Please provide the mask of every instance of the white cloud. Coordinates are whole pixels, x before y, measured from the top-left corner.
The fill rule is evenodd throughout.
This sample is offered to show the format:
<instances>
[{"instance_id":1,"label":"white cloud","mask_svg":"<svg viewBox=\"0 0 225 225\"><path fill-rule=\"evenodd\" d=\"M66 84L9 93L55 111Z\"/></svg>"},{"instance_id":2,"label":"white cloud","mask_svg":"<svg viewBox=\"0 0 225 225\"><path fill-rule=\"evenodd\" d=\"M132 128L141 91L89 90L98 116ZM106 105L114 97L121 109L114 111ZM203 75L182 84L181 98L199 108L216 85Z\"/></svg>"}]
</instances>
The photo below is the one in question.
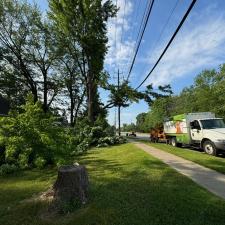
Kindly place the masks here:
<instances>
[{"instance_id":1,"label":"white cloud","mask_svg":"<svg viewBox=\"0 0 225 225\"><path fill-rule=\"evenodd\" d=\"M184 29L180 31L180 32L155 70L146 82L145 85L152 83L156 86L170 83L177 78L185 77L188 74L192 73L197 70L202 70L207 67L215 67L224 61L224 56L222 62L221 59L224 54L225 46L225 29L223 29L225 26L225 18L223 14L213 14L211 8L209 8L200 14L193 14L190 18L187 23L184 24ZM152 56L147 57L146 63L149 64L149 69L154 64L165 47L165 43L163 43L153 52Z\"/></svg>"},{"instance_id":2,"label":"white cloud","mask_svg":"<svg viewBox=\"0 0 225 225\"><path fill-rule=\"evenodd\" d=\"M135 42L133 40L129 40L125 34L128 32L131 27L130 24L129 17L133 11L133 5L132 0L118 0L117 2L117 6L119 10L117 14L117 18L112 18L108 24L108 37L109 41L108 44L109 48L108 53L106 57L105 63L111 67L111 69L115 68L122 67L127 63L130 58L130 56L132 53Z\"/></svg>"}]
</instances>

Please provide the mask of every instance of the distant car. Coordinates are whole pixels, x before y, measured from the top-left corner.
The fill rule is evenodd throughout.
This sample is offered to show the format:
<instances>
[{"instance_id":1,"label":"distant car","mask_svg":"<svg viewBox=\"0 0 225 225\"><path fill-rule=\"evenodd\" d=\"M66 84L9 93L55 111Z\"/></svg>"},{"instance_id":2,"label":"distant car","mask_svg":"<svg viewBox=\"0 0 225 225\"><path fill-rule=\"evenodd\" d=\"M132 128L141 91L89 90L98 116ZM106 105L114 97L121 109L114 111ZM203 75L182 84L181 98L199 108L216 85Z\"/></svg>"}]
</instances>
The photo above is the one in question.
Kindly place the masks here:
<instances>
[{"instance_id":1,"label":"distant car","mask_svg":"<svg viewBox=\"0 0 225 225\"><path fill-rule=\"evenodd\" d=\"M130 134L129 132L129 136L137 137L135 136L137 136L135 132L131 132Z\"/></svg>"}]
</instances>

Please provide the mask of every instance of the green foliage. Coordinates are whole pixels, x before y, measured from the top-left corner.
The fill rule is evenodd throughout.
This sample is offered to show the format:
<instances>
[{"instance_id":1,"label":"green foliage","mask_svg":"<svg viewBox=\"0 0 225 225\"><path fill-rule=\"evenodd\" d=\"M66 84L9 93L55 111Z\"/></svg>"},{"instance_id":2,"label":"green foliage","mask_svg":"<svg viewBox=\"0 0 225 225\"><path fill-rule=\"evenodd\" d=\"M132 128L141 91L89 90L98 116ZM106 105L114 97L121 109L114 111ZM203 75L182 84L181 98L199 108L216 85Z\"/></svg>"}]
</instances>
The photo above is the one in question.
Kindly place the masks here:
<instances>
[{"instance_id":1,"label":"green foliage","mask_svg":"<svg viewBox=\"0 0 225 225\"><path fill-rule=\"evenodd\" d=\"M112 145L119 144L123 144L127 142L127 141L124 137L120 136L107 136L105 137L99 138L97 147L106 147Z\"/></svg>"},{"instance_id":2,"label":"green foliage","mask_svg":"<svg viewBox=\"0 0 225 225\"><path fill-rule=\"evenodd\" d=\"M18 171L19 168L15 165L13 164L9 165L11 164L4 164L0 166L0 176L2 176L10 174L15 172Z\"/></svg>"},{"instance_id":3,"label":"green foliage","mask_svg":"<svg viewBox=\"0 0 225 225\"><path fill-rule=\"evenodd\" d=\"M87 151L90 147L90 139L88 138L89 139L85 139L81 142L79 142L81 143L77 145L76 148L75 152L72 153L75 154L75 155L78 154L80 154Z\"/></svg>"},{"instance_id":4,"label":"green foliage","mask_svg":"<svg viewBox=\"0 0 225 225\"><path fill-rule=\"evenodd\" d=\"M41 158L40 156L36 158L34 162L34 164L37 168L41 169L45 167L46 163L46 161L42 156Z\"/></svg>"},{"instance_id":5,"label":"green foliage","mask_svg":"<svg viewBox=\"0 0 225 225\"><path fill-rule=\"evenodd\" d=\"M140 92L139 92L133 88L129 85L128 81L124 81L119 87L119 89L118 90L118 85L110 85L108 84L105 88L105 89L110 91L109 99L108 104L104 107L109 108L110 108L114 106L128 107L131 103L136 102L143 98L143 94Z\"/></svg>"},{"instance_id":6,"label":"green foliage","mask_svg":"<svg viewBox=\"0 0 225 225\"><path fill-rule=\"evenodd\" d=\"M66 160L62 158L60 158L56 160L56 165L59 169L59 167L65 165L66 164Z\"/></svg>"},{"instance_id":7,"label":"green foliage","mask_svg":"<svg viewBox=\"0 0 225 225\"><path fill-rule=\"evenodd\" d=\"M148 125L148 129L155 127L160 126L164 120L166 118L170 116L170 113L168 109L168 104L170 103L171 99L172 98L160 98L156 100L155 100L153 104L152 105L151 110L146 116L145 124Z\"/></svg>"},{"instance_id":8,"label":"green foliage","mask_svg":"<svg viewBox=\"0 0 225 225\"><path fill-rule=\"evenodd\" d=\"M184 88L182 92L178 95L174 96L157 98L152 102L150 110L144 117L144 120L142 114L138 114L137 121L138 124L137 129L141 131L149 132L149 129L153 127L158 126L163 123L164 119L178 114L196 112L204 112L208 111L213 112L219 117L225 118L225 94L225 64L220 66L218 70L206 70L201 73L196 77L193 85L189 87Z\"/></svg>"},{"instance_id":9,"label":"green foliage","mask_svg":"<svg viewBox=\"0 0 225 225\"><path fill-rule=\"evenodd\" d=\"M144 92L143 97L150 107L154 102L154 101L160 98L163 98L171 96L173 93L172 89L171 91L171 87L170 85L158 86L158 91L155 91L153 87L153 84L149 84L151 85L146 86L146 90Z\"/></svg>"},{"instance_id":10,"label":"green foliage","mask_svg":"<svg viewBox=\"0 0 225 225\"><path fill-rule=\"evenodd\" d=\"M107 44L108 40L107 33L107 28L106 24L109 18L115 16L117 11L116 7L110 0L103 2L100 0L93 1L87 0L88 1L78 0L49 0L49 6L50 10L49 15L56 31L56 36L60 41L62 49L67 53L65 55L69 54L79 66L77 70L81 75L81 84L84 85L87 99L87 112L89 121L93 125L96 118L96 109L98 110L99 103L98 98L98 85L102 85L106 77L102 72L104 63L104 59L107 52Z\"/></svg>"},{"instance_id":11,"label":"green foliage","mask_svg":"<svg viewBox=\"0 0 225 225\"><path fill-rule=\"evenodd\" d=\"M147 113L140 113L136 118L136 126L138 131L141 132L145 132L146 131L145 122L146 117Z\"/></svg>"},{"instance_id":12,"label":"green foliage","mask_svg":"<svg viewBox=\"0 0 225 225\"><path fill-rule=\"evenodd\" d=\"M114 126L108 126L107 128L106 126L105 132L106 132L108 136L115 136L116 134L116 127Z\"/></svg>"},{"instance_id":13,"label":"green foliage","mask_svg":"<svg viewBox=\"0 0 225 225\"><path fill-rule=\"evenodd\" d=\"M22 113L16 112L18 111L11 112L9 117L3 118L0 122L1 131L4 136L5 150L5 162L12 164L17 164L21 168L26 168L32 166L43 167L45 164L54 163L54 159L57 155L66 154L62 152L64 150L63 148L67 143L63 139L64 136L62 128L58 127L55 118L51 114L47 114L43 112L42 106L40 102L33 103L32 97L28 97L26 105L21 106ZM65 139L69 141L71 139Z\"/></svg>"},{"instance_id":14,"label":"green foliage","mask_svg":"<svg viewBox=\"0 0 225 225\"><path fill-rule=\"evenodd\" d=\"M26 95L30 92L32 92L35 102L43 97L43 107L46 111L49 108L58 92L59 87L60 87L56 71L56 60L58 57L55 51L55 36L49 21L41 12L36 4L31 4L25 0L2 0L0 3L0 54L1 58L0 73L0 93L8 99L10 100L11 106L16 108L19 105L24 104Z\"/></svg>"},{"instance_id":15,"label":"green foliage","mask_svg":"<svg viewBox=\"0 0 225 225\"><path fill-rule=\"evenodd\" d=\"M123 124L122 131L126 132L130 132L138 130L137 129L136 125L133 123L129 124Z\"/></svg>"},{"instance_id":16,"label":"green foliage","mask_svg":"<svg viewBox=\"0 0 225 225\"><path fill-rule=\"evenodd\" d=\"M115 136L115 130L108 125L104 130L102 126L97 126L93 127L86 125L85 127L81 127L76 133L78 141L79 144L76 147L72 154L74 155L82 153L87 151L90 147L94 146L101 147L110 145L119 144L125 143L125 142L124 138Z\"/></svg>"}]
</instances>

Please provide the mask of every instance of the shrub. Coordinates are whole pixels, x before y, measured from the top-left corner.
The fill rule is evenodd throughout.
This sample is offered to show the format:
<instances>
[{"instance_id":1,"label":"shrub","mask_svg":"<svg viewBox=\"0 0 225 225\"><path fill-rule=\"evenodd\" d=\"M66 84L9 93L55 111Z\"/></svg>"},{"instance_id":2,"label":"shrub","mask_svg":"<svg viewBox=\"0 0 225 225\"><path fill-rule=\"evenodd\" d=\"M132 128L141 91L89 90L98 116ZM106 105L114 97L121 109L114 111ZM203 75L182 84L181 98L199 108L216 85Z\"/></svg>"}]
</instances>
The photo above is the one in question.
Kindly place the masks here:
<instances>
[{"instance_id":1,"label":"shrub","mask_svg":"<svg viewBox=\"0 0 225 225\"><path fill-rule=\"evenodd\" d=\"M13 165L8 164L4 164L0 166L0 176L2 176L13 173L17 171L18 171L18 167L16 165L12 164Z\"/></svg>"},{"instance_id":2,"label":"shrub","mask_svg":"<svg viewBox=\"0 0 225 225\"><path fill-rule=\"evenodd\" d=\"M56 164L58 168L63 165L65 165L66 161L65 159L61 158L57 160L56 159Z\"/></svg>"},{"instance_id":3,"label":"shrub","mask_svg":"<svg viewBox=\"0 0 225 225\"><path fill-rule=\"evenodd\" d=\"M108 137L109 135L111 137L116 135L116 128L113 126L108 126L105 130L105 131Z\"/></svg>"},{"instance_id":4,"label":"shrub","mask_svg":"<svg viewBox=\"0 0 225 225\"><path fill-rule=\"evenodd\" d=\"M2 118L0 121L1 132L4 136L5 152L5 162L9 164L15 164L22 168L25 168L34 166L41 167L44 163L44 165L54 163L55 156L66 154L63 152L66 145L67 147L67 139L64 140L63 135L63 129L58 126L56 122L56 118L52 114L43 112L41 102L33 103L33 98L28 97L26 104L21 107L21 112L11 112L9 117Z\"/></svg>"},{"instance_id":5,"label":"shrub","mask_svg":"<svg viewBox=\"0 0 225 225\"><path fill-rule=\"evenodd\" d=\"M46 160L42 157L37 157L34 162L34 164L37 168L41 169L45 167L44 166L46 165Z\"/></svg>"},{"instance_id":6,"label":"shrub","mask_svg":"<svg viewBox=\"0 0 225 225\"><path fill-rule=\"evenodd\" d=\"M82 141L76 148L76 153L79 154L87 151L90 146L90 143L86 140Z\"/></svg>"},{"instance_id":7,"label":"shrub","mask_svg":"<svg viewBox=\"0 0 225 225\"><path fill-rule=\"evenodd\" d=\"M97 147L107 147L108 145L121 144L125 143L128 141L125 138L120 136L121 137L117 136L112 136L114 137L104 137L99 139Z\"/></svg>"},{"instance_id":8,"label":"shrub","mask_svg":"<svg viewBox=\"0 0 225 225\"><path fill-rule=\"evenodd\" d=\"M15 165L23 169L35 167L42 168L49 164L55 164L59 166L66 162L62 160L72 155L76 155L84 153L92 146L106 146L124 142L121 139L116 137L113 134L114 129L106 124L106 120L100 119L96 122L96 126L92 127L89 124L85 119L81 120L75 128L68 128L60 126L55 116L51 113L43 113L42 104L39 102L34 103L32 97L28 96L26 103L17 111L10 112L9 117L0 118L0 146L4 144L4 148L0 148L0 164Z\"/></svg>"},{"instance_id":9,"label":"shrub","mask_svg":"<svg viewBox=\"0 0 225 225\"><path fill-rule=\"evenodd\" d=\"M115 136L115 144L123 144L127 142L127 139L121 136Z\"/></svg>"},{"instance_id":10,"label":"shrub","mask_svg":"<svg viewBox=\"0 0 225 225\"><path fill-rule=\"evenodd\" d=\"M106 132L101 128L103 127L98 126L96 127L92 127L91 129L90 136L91 140L91 144L95 146L97 144L99 139L106 136L107 135Z\"/></svg>"}]
</instances>

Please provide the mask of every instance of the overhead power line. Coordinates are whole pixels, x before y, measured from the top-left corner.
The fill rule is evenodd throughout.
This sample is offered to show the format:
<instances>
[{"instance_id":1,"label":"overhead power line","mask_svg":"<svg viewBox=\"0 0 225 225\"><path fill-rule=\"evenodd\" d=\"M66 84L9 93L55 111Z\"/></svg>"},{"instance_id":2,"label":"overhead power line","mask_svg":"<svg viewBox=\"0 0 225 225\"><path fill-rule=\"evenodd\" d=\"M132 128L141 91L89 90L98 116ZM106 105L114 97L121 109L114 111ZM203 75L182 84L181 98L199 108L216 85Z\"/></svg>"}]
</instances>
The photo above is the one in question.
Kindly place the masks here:
<instances>
[{"instance_id":1,"label":"overhead power line","mask_svg":"<svg viewBox=\"0 0 225 225\"><path fill-rule=\"evenodd\" d=\"M134 63L139 49L144 33L149 19L153 6L154 2L154 0L152 0L149 6L146 16L144 25L142 29L142 31L137 44L135 52L130 68L128 73L127 80L128 81L132 70L133 68Z\"/></svg>"},{"instance_id":2,"label":"overhead power line","mask_svg":"<svg viewBox=\"0 0 225 225\"><path fill-rule=\"evenodd\" d=\"M140 38L141 31L143 30L145 21L146 21L148 13L149 13L149 9L150 7L151 1L146 1L145 9L141 20L140 27L139 27L135 43L135 47L134 45L135 49L134 50L137 48L138 42L138 41ZM135 20L137 20L137 15L136 18Z\"/></svg>"},{"instance_id":3,"label":"overhead power line","mask_svg":"<svg viewBox=\"0 0 225 225\"><path fill-rule=\"evenodd\" d=\"M135 41L135 44L133 49L132 54L134 54L137 44L138 40L140 35L141 29L143 26L144 18L145 18L147 13L148 5L148 3L150 2L146 1L144 13L143 13L141 21L137 34ZM135 20L133 21L137 21L141 1L139 0L137 0L135 1L135 5L134 7L136 12L134 16ZM127 67L131 64L132 58L128 60L127 61L124 66L128 71L129 67ZM135 29L132 29L131 33L134 33ZM138 5L137 5L137 1L138 1ZM135 28L135 26L132 27ZM137 6L136 8L136 4Z\"/></svg>"},{"instance_id":4,"label":"overhead power line","mask_svg":"<svg viewBox=\"0 0 225 225\"><path fill-rule=\"evenodd\" d=\"M116 68L117 60L117 15L116 13L115 24L115 54L116 52L115 59L115 66ZM118 4L117 0L116 1L116 9L118 5Z\"/></svg>"},{"instance_id":5,"label":"overhead power line","mask_svg":"<svg viewBox=\"0 0 225 225\"><path fill-rule=\"evenodd\" d=\"M157 40L156 41L153 48L152 53L154 53L154 52L156 48L156 47L161 39L162 35L164 32L168 24L169 23L172 16L176 8L177 7L180 0L177 0L168 17L165 24L164 25Z\"/></svg>"},{"instance_id":6,"label":"overhead power line","mask_svg":"<svg viewBox=\"0 0 225 225\"><path fill-rule=\"evenodd\" d=\"M155 64L151 70L145 78L136 89L136 90L141 87L151 74L154 70L164 55L174 39L177 34L185 21L195 4L197 0L192 0L192 2L189 7L181 21L173 35L169 41L167 45L162 53Z\"/></svg>"}]
</instances>

